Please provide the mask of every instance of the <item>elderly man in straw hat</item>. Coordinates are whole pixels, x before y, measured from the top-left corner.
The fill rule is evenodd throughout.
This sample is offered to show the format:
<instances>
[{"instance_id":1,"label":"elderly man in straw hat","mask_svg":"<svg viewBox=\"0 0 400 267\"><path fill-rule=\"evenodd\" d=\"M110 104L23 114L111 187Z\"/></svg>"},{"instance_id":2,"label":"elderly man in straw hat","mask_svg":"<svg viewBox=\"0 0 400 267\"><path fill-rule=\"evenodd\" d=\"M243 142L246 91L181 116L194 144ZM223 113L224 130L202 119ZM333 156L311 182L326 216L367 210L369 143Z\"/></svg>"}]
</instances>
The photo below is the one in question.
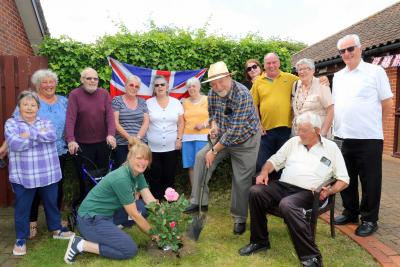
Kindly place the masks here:
<instances>
[{"instance_id":1,"label":"elderly man in straw hat","mask_svg":"<svg viewBox=\"0 0 400 267\"><path fill-rule=\"evenodd\" d=\"M194 178L191 196L191 205L186 209L186 213L191 213L199 210L199 198L202 185L206 178L206 183L203 194L202 205L202 210L208 210L208 199L209 189L207 184L218 163L226 157L230 155L233 172L231 202L231 211L234 221L233 233L239 235L245 233L248 204L248 195L255 169L261 133L258 128L259 121L253 103L252 98L247 88L243 85L233 80L229 71L225 63L221 61L210 66L208 73L208 79L204 83L209 82L212 89L208 95L208 107L211 124L211 128L210 133L212 138L216 138L217 142L212 146L210 145L206 146L197 154L194 168Z\"/></svg>"}]
</instances>

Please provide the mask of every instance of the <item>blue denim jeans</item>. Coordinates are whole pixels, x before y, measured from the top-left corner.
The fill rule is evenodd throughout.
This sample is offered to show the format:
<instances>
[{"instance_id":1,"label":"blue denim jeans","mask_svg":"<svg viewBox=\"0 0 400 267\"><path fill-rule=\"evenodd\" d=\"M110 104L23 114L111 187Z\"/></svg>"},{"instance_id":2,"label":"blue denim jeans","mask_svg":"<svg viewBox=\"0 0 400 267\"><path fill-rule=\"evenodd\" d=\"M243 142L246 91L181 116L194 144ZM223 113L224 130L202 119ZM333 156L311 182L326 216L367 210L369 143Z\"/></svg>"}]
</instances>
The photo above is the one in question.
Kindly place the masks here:
<instances>
[{"instance_id":1,"label":"blue denim jeans","mask_svg":"<svg viewBox=\"0 0 400 267\"><path fill-rule=\"evenodd\" d=\"M278 151L281 147L290 137L291 132L291 128L285 127L279 127L268 130L265 135L261 136L261 140L258 155L256 166L256 172L260 172L263 166L268 159Z\"/></svg>"},{"instance_id":2,"label":"blue denim jeans","mask_svg":"<svg viewBox=\"0 0 400 267\"><path fill-rule=\"evenodd\" d=\"M47 186L35 188L26 188L19 184L11 183L12 187L15 194L15 211L14 215L16 234L16 239L28 239L30 232L29 226L31 206L36 192L38 192L43 203L48 229L49 231L53 231L61 229L61 217L60 212L57 205L58 187L58 183L51 184Z\"/></svg>"}]
</instances>

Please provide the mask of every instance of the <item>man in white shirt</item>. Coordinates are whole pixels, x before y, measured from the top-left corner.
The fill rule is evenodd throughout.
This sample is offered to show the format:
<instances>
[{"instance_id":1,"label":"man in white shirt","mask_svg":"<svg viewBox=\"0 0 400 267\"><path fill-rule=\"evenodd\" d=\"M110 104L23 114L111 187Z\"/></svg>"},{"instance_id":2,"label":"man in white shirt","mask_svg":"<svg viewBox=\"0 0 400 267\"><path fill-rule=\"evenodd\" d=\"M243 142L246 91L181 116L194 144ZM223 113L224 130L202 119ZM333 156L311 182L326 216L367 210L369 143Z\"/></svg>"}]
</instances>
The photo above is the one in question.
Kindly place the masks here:
<instances>
[{"instance_id":1,"label":"man in white shirt","mask_svg":"<svg viewBox=\"0 0 400 267\"><path fill-rule=\"evenodd\" d=\"M351 223L358 223L358 215L361 214L361 223L354 233L359 236L369 236L377 230L377 225L381 193L382 177L383 129L382 123L392 106L392 93L387 75L382 67L364 62L361 57L362 50L359 37L353 34L344 37L338 41L337 47L346 67L335 74L333 80L334 124L334 133L335 137L343 140L342 151L350 178L349 187L341 193L344 209L342 215L335 218L335 224L340 225ZM359 176L362 189L361 201L359 204L358 183Z\"/></svg>"},{"instance_id":2,"label":"man in white shirt","mask_svg":"<svg viewBox=\"0 0 400 267\"><path fill-rule=\"evenodd\" d=\"M298 126L297 130L298 136L292 137L279 149L277 153L270 157L264 165L261 172L256 178L256 184L250 188L249 202L251 219L251 230L250 243L239 250L239 254L243 256L250 255L258 251L270 248L268 233L266 213L277 205L287 225L298 256L303 266L322 266L321 254L316 245L310 225L306 219L303 211L312 208L313 196L312 190L333 176L338 180L331 186L322 188L320 199L324 199L330 195L341 191L349 184L349 178L341 152L335 143L320 136L321 122L319 116L310 112L306 112L297 117L296 122ZM279 181L269 181L269 173L285 168Z\"/></svg>"}]
</instances>

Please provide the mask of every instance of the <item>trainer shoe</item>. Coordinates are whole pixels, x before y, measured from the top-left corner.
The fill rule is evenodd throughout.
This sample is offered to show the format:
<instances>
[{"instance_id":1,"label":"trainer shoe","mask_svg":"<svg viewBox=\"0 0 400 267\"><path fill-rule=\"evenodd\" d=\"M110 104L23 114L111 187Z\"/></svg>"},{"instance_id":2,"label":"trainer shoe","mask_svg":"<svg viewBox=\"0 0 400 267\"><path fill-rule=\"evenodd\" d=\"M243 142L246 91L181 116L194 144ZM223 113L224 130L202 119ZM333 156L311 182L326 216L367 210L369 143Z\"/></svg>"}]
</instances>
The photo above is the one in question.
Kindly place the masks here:
<instances>
[{"instance_id":1,"label":"trainer shoe","mask_svg":"<svg viewBox=\"0 0 400 267\"><path fill-rule=\"evenodd\" d=\"M54 231L53 234L53 239L62 239L67 240L71 238L75 235L74 232L68 231L68 229L64 227L60 230Z\"/></svg>"},{"instance_id":2,"label":"trainer shoe","mask_svg":"<svg viewBox=\"0 0 400 267\"><path fill-rule=\"evenodd\" d=\"M68 264L72 264L75 260L78 255L82 253L82 252L78 250L77 246L79 242L83 240L81 237L74 235L69 241L67 249L64 257L64 261Z\"/></svg>"},{"instance_id":3,"label":"trainer shoe","mask_svg":"<svg viewBox=\"0 0 400 267\"><path fill-rule=\"evenodd\" d=\"M26 255L26 243L25 239L17 239L13 249L13 255L17 256L21 256Z\"/></svg>"}]
</instances>

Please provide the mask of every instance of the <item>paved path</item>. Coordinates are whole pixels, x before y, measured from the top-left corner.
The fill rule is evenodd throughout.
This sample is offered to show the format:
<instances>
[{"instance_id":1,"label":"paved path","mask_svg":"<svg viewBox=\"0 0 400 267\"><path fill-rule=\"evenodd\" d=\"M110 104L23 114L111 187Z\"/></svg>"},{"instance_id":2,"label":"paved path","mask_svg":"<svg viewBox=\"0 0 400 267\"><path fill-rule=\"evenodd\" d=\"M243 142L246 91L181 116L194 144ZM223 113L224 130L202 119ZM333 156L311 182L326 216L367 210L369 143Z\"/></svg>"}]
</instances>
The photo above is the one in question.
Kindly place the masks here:
<instances>
[{"instance_id":1,"label":"paved path","mask_svg":"<svg viewBox=\"0 0 400 267\"><path fill-rule=\"evenodd\" d=\"M365 249L383 266L400 266L400 160L389 156L384 156L383 161L383 180L381 202L380 212L378 225L379 225L378 231L372 236L365 238L359 237L354 234L357 225L353 224L346 226L337 226L338 229L351 238ZM342 209L342 204L340 196L338 194L336 202L336 213L340 213ZM322 219L327 220L330 218L327 213Z\"/></svg>"},{"instance_id":2,"label":"paved path","mask_svg":"<svg viewBox=\"0 0 400 267\"><path fill-rule=\"evenodd\" d=\"M355 236L354 231L357 226L353 224L346 226L339 226L338 229L358 243L372 255L382 266L389 267L400 267L400 159L384 156L383 165L383 186L381 202L380 218L378 231L372 236L365 238ZM13 257L11 253L15 240L13 217L13 208L8 208L4 209L0 208L0 266L5 267L15 266L19 257ZM341 209L341 199L338 195L336 205L338 214ZM328 212L321 217L325 220L329 219Z\"/></svg>"}]
</instances>

